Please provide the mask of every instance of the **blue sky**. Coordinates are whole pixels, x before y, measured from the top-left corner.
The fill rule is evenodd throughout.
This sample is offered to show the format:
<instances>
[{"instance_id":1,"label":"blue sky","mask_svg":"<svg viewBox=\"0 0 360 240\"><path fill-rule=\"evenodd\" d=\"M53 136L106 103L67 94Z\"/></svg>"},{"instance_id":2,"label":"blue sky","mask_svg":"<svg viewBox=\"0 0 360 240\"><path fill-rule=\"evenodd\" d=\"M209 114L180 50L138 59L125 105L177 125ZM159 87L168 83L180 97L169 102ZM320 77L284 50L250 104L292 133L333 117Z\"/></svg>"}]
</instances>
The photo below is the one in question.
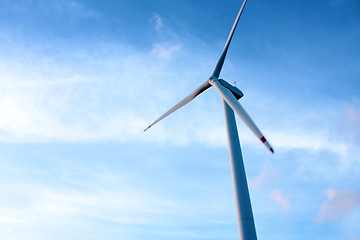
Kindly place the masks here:
<instances>
[{"instance_id":1,"label":"blue sky","mask_svg":"<svg viewBox=\"0 0 360 240\"><path fill-rule=\"evenodd\" d=\"M147 132L141 132L145 127L206 80L212 72L242 1L173 0L169 1L79 1L75 0L43 1L0 1L0 238L9 240L26 239L239 239L221 98L212 88ZM241 88L245 95L240 101L274 147L276 153L272 156L238 118L238 125L249 185L258 239L294 239L359 240L360 198L360 44L360 3L356 0L280 1L248 0L220 77Z\"/></svg>"}]
</instances>

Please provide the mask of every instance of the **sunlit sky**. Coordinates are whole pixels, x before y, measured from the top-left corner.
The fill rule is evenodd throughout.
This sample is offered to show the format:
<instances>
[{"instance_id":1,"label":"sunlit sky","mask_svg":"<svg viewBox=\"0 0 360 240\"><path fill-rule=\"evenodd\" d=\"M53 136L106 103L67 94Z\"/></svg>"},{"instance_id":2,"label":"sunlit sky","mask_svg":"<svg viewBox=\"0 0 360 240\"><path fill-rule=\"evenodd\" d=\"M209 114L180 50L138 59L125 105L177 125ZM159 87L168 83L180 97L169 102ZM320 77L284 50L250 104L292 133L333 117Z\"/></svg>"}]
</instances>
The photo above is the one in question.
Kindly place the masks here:
<instances>
[{"instance_id":1,"label":"sunlit sky","mask_svg":"<svg viewBox=\"0 0 360 240\"><path fill-rule=\"evenodd\" d=\"M144 133L142 129L209 78L219 57L242 1L228 0L81 1L77 0L0 0L0 238L8 240L119 239L239 239L232 181L221 98L212 87L187 105ZM276 154L271 154L241 121L237 120L257 232L259 240L291 239L360 240L360 2L356 0L280 1L248 0L234 37L220 77L237 86L245 95L240 101L273 146Z\"/></svg>"}]
</instances>

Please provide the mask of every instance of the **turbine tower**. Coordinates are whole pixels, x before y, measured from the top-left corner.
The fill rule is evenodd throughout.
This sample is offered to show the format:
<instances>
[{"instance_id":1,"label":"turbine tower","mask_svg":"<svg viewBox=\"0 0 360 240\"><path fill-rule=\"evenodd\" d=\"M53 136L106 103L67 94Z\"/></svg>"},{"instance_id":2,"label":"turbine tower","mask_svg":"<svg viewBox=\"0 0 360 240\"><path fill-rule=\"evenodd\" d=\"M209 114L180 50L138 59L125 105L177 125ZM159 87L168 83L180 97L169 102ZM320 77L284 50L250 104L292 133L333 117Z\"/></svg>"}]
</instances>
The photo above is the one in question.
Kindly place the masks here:
<instances>
[{"instance_id":1,"label":"turbine tower","mask_svg":"<svg viewBox=\"0 0 360 240\"><path fill-rule=\"evenodd\" d=\"M241 118L250 129L271 152L275 153L272 147L247 113L238 100L243 97L243 93L238 88L219 78L230 43L245 5L247 0L244 0L233 25L224 48L212 74L208 80L173 107L157 119L144 130L145 131L164 118L188 103L204 91L213 86L222 97L229 149L234 188L240 238L242 240L255 240L257 239L254 221L246 177L241 150L234 112Z\"/></svg>"}]
</instances>

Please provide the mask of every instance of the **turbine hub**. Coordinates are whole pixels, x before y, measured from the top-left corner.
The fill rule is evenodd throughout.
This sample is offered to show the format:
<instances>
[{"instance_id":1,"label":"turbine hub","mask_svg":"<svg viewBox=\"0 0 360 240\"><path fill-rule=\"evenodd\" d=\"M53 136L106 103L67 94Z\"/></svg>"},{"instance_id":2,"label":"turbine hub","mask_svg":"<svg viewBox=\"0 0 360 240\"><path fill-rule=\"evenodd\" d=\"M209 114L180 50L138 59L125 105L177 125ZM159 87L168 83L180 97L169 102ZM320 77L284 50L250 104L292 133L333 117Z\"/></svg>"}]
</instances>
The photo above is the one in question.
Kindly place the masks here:
<instances>
[{"instance_id":1,"label":"turbine hub","mask_svg":"<svg viewBox=\"0 0 360 240\"><path fill-rule=\"evenodd\" d=\"M218 81L219 80L218 77L217 77L213 75L211 76L210 76L209 80L208 80L210 84L215 81Z\"/></svg>"}]
</instances>

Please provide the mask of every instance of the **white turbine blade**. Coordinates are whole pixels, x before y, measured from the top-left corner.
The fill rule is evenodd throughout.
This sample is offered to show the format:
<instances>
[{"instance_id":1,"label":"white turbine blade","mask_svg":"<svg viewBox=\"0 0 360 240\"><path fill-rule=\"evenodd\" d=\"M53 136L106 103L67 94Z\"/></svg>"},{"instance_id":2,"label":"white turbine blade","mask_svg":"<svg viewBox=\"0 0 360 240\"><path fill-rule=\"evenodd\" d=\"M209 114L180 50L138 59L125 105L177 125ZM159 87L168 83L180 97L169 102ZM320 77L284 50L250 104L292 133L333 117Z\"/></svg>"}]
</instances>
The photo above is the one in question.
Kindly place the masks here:
<instances>
[{"instance_id":1,"label":"white turbine blade","mask_svg":"<svg viewBox=\"0 0 360 240\"><path fill-rule=\"evenodd\" d=\"M224 63L227 52L233 36L238 23L241 15L245 6L247 0L244 0L236 18L226 43L222 53L217 63L212 76L218 78L219 76Z\"/></svg>"},{"instance_id":2,"label":"white turbine blade","mask_svg":"<svg viewBox=\"0 0 360 240\"><path fill-rule=\"evenodd\" d=\"M188 103L201 93L210 87L211 87L210 83L207 81L199 87L177 104L161 116L157 119L144 130L144 132L157 123L161 120L177 110Z\"/></svg>"},{"instance_id":3,"label":"white turbine blade","mask_svg":"<svg viewBox=\"0 0 360 240\"><path fill-rule=\"evenodd\" d=\"M275 152L274 151L272 147L250 117L245 110L231 92L226 88L220 84L218 80L214 80L216 81L210 81L210 82L220 94L222 97L227 103L237 114L245 123L250 129L264 144L273 154Z\"/></svg>"}]
</instances>

